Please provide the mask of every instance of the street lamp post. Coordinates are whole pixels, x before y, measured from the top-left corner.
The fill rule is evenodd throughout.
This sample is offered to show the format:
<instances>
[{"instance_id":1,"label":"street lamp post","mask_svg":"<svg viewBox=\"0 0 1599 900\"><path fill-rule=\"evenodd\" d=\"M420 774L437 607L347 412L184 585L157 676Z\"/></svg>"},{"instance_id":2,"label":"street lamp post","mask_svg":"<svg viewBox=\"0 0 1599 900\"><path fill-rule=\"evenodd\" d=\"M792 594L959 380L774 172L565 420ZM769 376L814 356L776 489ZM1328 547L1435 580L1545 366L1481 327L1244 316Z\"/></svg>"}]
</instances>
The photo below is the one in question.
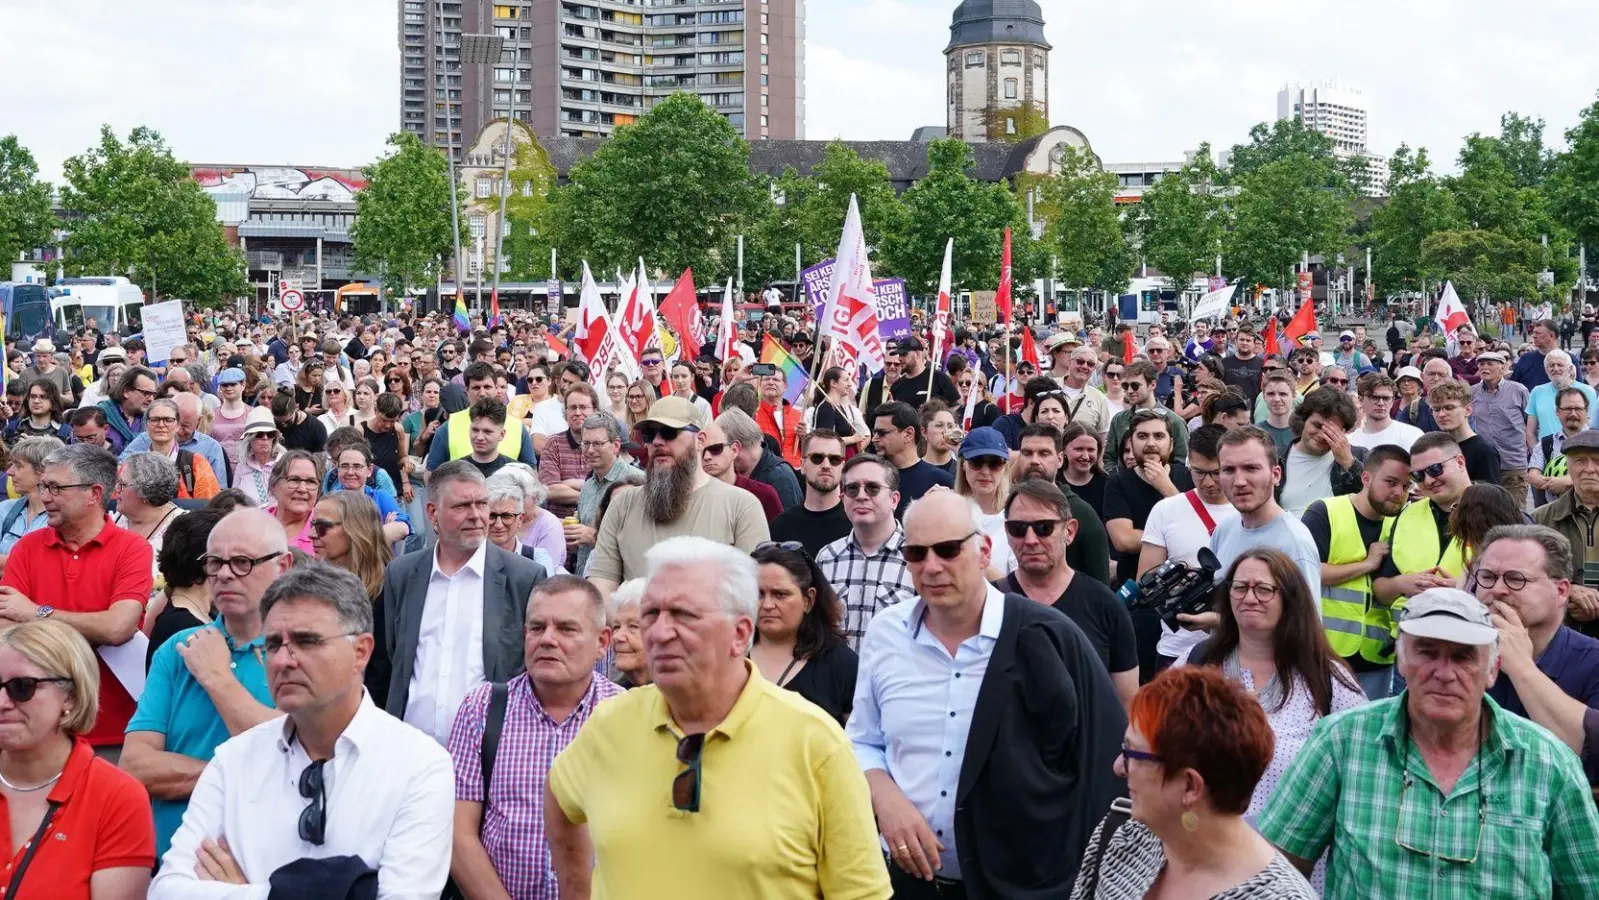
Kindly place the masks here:
<instances>
[{"instance_id":1,"label":"street lamp post","mask_svg":"<svg viewBox=\"0 0 1599 900\"><path fill-rule=\"evenodd\" d=\"M504 39L496 34L463 34L462 39L462 63L489 65L498 61L504 48ZM500 189L499 230L497 238L494 276L491 296L497 296L500 262L503 243L505 208L505 177L502 177ZM505 152L509 152L511 122L514 117L516 81L516 68L513 61L509 106L506 125ZM493 82L492 77L489 81L489 92L492 100ZM507 156L506 171L508 176L509 165ZM481 308L481 296L478 303Z\"/></svg>"},{"instance_id":2,"label":"street lamp post","mask_svg":"<svg viewBox=\"0 0 1599 900\"><path fill-rule=\"evenodd\" d=\"M461 264L461 246L459 230L459 206L457 194L457 175L455 166L453 133L454 107L449 97L450 88L442 55L436 61L436 74L444 74L444 104L446 116L446 147L450 192L453 256L453 274L457 297L461 295L463 288ZM440 33L440 47L445 46L442 35L445 18L444 1L440 0L436 5L438 18L437 26Z\"/></svg>"}]
</instances>

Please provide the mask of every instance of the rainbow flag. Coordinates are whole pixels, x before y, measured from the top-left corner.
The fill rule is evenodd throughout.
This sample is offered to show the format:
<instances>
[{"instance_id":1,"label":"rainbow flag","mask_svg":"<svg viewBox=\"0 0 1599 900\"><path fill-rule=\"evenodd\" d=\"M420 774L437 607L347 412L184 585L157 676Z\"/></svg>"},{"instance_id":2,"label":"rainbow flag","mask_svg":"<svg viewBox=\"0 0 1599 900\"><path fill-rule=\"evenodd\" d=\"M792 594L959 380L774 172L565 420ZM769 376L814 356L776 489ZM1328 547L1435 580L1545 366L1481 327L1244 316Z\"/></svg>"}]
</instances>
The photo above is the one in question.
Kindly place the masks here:
<instances>
[{"instance_id":1,"label":"rainbow flag","mask_svg":"<svg viewBox=\"0 0 1599 900\"><path fill-rule=\"evenodd\" d=\"M464 294L457 292L453 315L454 323L459 330L468 333L471 329L470 317L464 299Z\"/></svg>"},{"instance_id":2,"label":"rainbow flag","mask_svg":"<svg viewBox=\"0 0 1599 900\"><path fill-rule=\"evenodd\" d=\"M804 366L769 334L764 339L760 362L779 366L786 376L787 386L785 397L791 404L798 405L810 381Z\"/></svg>"}]
</instances>

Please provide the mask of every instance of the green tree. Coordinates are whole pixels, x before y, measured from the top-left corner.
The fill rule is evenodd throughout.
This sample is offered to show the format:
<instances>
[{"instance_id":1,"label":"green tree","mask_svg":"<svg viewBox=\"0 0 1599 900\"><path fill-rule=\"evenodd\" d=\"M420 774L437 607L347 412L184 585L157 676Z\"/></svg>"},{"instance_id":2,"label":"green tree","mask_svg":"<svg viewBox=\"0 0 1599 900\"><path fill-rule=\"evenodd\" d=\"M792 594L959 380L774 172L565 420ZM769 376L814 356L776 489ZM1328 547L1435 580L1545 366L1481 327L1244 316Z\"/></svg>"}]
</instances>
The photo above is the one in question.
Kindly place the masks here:
<instances>
[{"instance_id":1,"label":"green tree","mask_svg":"<svg viewBox=\"0 0 1599 900\"><path fill-rule=\"evenodd\" d=\"M1013 230L1013 281L1019 290L1040 275L1048 261L1047 254L1031 239L1025 209L1008 185L978 182L966 173L975 161L970 147L958 139L941 139L928 144L928 173L901 197L906 211L900 228L886 238L882 251L886 271L905 278L912 293L927 294L937 289L946 242L954 238L952 278L955 289L992 290L998 283L1001 265L1004 228Z\"/></svg>"},{"instance_id":2,"label":"green tree","mask_svg":"<svg viewBox=\"0 0 1599 900\"><path fill-rule=\"evenodd\" d=\"M451 232L449 164L441 151L424 145L416 135L404 131L388 137L389 154L363 169L369 185L357 195L358 215L352 230L355 268L380 274L384 281L405 290L433 282L453 256L455 244Z\"/></svg>"},{"instance_id":3,"label":"green tree","mask_svg":"<svg viewBox=\"0 0 1599 900\"><path fill-rule=\"evenodd\" d=\"M642 254L648 265L674 274L691 265L697 273L717 270L716 261L731 235L737 234L758 207L757 183L748 170L748 145L725 118L714 112L693 94L678 92L655 107L634 125L621 127L592 157L571 168L568 184L553 194L549 219L562 254L575 261L586 258L596 272L630 268Z\"/></svg>"},{"instance_id":4,"label":"green tree","mask_svg":"<svg viewBox=\"0 0 1599 900\"><path fill-rule=\"evenodd\" d=\"M791 257L794 242L801 245L803 259L809 264L834 256L851 197L856 195L868 246L879 247L884 236L898 227L905 211L894 191L887 166L879 160L863 158L840 140L826 146L822 160L807 177L789 167L775 180L776 194L781 198L780 219L790 231L785 254Z\"/></svg>"},{"instance_id":5,"label":"green tree","mask_svg":"<svg viewBox=\"0 0 1599 900\"><path fill-rule=\"evenodd\" d=\"M1071 288L1119 293L1126 287L1134 264L1134 258L1123 231L1120 212L1115 202L1118 180L1114 174L1103 171L1094 155L1073 147L1062 147L1057 174L1042 180L1039 186L1039 203L1035 213L1041 210L1047 222L1042 248L1053 255L1057 279Z\"/></svg>"},{"instance_id":6,"label":"green tree","mask_svg":"<svg viewBox=\"0 0 1599 900\"><path fill-rule=\"evenodd\" d=\"M1331 138L1295 119L1281 119L1269 124L1259 123L1251 130L1249 143L1234 146L1229 155L1225 176L1230 182L1239 183L1269 164L1297 156L1307 157L1317 164L1325 187L1340 191L1348 191L1352 175L1364 170L1364 164L1357 165L1339 157L1335 152L1335 143Z\"/></svg>"},{"instance_id":7,"label":"green tree","mask_svg":"<svg viewBox=\"0 0 1599 900\"><path fill-rule=\"evenodd\" d=\"M1467 300L1480 297L1497 300L1528 298L1539 295L1538 274L1547 265L1548 253L1539 243L1516 238L1501 232L1479 229L1458 229L1435 233L1422 240L1421 264L1429 270L1437 271L1452 281L1458 293Z\"/></svg>"},{"instance_id":8,"label":"green tree","mask_svg":"<svg viewBox=\"0 0 1599 900\"><path fill-rule=\"evenodd\" d=\"M0 139L0 260L9 261L16 260L22 251L50 243L55 225L55 218L51 208L51 190L48 184L38 178L38 167L31 153L12 134ZM4 272L0 277L8 277L10 273Z\"/></svg>"},{"instance_id":9,"label":"green tree","mask_svg":"<svg viewBox=\"0 0 1599 900\"><path fill-rule=\"evenodd\" d=\"M550 234L548 219L551 205L550 196L557 184L558 174L545 149L530 128L519 122L515 126L524 133L515 140L506 209L507 231L503 242L508 269L501 279L513 281L527 281L556 277L549 268Z\"/></svg>"},{"instance_id":10,"label":"green tree","mask_svg":"<svg viewBox=\"0 0 1599 900\"><path fill-rule=\"evenodd\" d=\"M1353 218L1350 205L1354 193L1333 159L1297 151L1259 166L1235 181L1239 192L1231 200L1234 226L1224 240L1224 259L1228 270L1267 285L1285 285L1293 266L1300 262L1304 253L1330 259L1345 248L1345 237Z\"/></svg>"},{"instance_id":11,"label":"green tree","mask_svg":"<svg viewBox=\"0 0 1599 900\"><path fill-rule=\"evenodd\" d=\"M1599 101L1583 110L1578 123L1564 134L1569 148L1554 161L1548 184L1548 196L1551 201L1551 210L1565 227L1570 230L1583 245L1599 247Z\"/></svg>"},{"instance_id":12,"label":"green tree","mask_svg":"<svg viewBox=\"0 0 1599 900\"><path fill-rule=\"evenodd\" d=\"M144 127L135 128L124 144L107 125L102 127L99 145L65 161L60 203L71 225L64 267L68 275L125 275L150 293L183 298L206 306L249 292L242 254L228 245L213 201L190 176L189 167L175 159L159 133Z\"/></svg>"},{"instance_id":13,"label":"green tree","mask_svg":"<svg viewBox=\"0 0 1599 900\"><path fill-rule=\"evenodd\" d=\"M1429 235L1463 227L1465 222L1453 195L1430 170L1430 159L1425 148L1413 150L1402 143L1389 161L1388 202L1372 212L1368 241L1373 251L1373 276L1377 292L1385 295L1421 290L1423 279L1435 283L1442 277L1439 271L1424 268L1422 264L1422 244Z\"/></svg>"},{"instance_id":14,"label":"green tree","mask_svg":"<svg viewBox=\"0 0 1599 900\"><path fill-rule=\"evenodd\" d=\"M1547 155L1542 149L1541 138L1542 122L1531 123L1511 113L1505 117L1505 130L1499 137L1469 136L1465 141L1459 157L1460 173L1445 182L1461 211L1466 227L1501 234L1512 242L1538 247L1545 260L1543 269L1553 274L1554 285L1549 286L1551 298L1562 291L1557 286L1571 284L1575 279L1575 262L1570 249L1571 233L1556 220L1540 173ZM1499 298L1537 296L1535 292L1492 295Z\"/></svg>"},{"instance_id":15,"label":"green tree","mask_svg":"<svg viewBox=\"0 0 1599 900\"><path fill-rule=\"evenodd\" d=\"M1031 101L1016 107L993 108L984 113L983 121L988 141L995 143L1019 143L1046 133L1051 128L1044 105Z\"/></svg>"},{"instance_id":16,"label":"green tree","mask_svg":"<svg viewBox=\"0 0 1599 900\"><path fill-rule=\"evenodd\" d=\"M1222 252L1223 238L1227 228L1229 211L1221 186L1222 174L1213 160L1209 143L1201 145L1193 160L1176 172L1163 176L1143 194L1140 201L1129 214L1128 225L1147 263L1172 279L1174 290L1186 290L1192 274L1211 269L1216 256Z\"/></svg>"}]
</instances>

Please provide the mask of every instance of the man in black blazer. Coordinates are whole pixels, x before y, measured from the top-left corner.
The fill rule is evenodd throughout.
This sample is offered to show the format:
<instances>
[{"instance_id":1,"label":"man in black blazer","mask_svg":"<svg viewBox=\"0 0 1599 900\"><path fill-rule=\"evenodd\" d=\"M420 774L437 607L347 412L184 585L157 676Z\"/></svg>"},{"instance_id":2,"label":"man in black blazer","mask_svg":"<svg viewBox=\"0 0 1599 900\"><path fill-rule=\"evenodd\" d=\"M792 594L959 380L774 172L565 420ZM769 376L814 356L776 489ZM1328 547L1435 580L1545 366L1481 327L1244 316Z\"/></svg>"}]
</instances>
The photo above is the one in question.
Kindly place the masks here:
<instances>
[{"instance_id":1,"label":"man in black blazer","mask_svg":"<svg viewBox=\"0 0 1599 900\"><path fill-rule=\"evenodd\" d=\"M530 560L504 551L487 540L489 516L486 483L481 473L465 459L441 464L430 476L427 512L438 542L422 551L401 556L387 567L384 585L384 641L392 666L386 710L445 743L456 711L467 692L484 681L505 682L523 670L522 624L533 587L547 576L543 568Z\"/></svg>"},{"instance_id":2,"label":"man in black blazer","mask_svg":"<svg viewBox=\"0 0 1599 900\"><path fill-rule=\"evenodd\" d=\"M862 642L854 709L846 728L869 783L897 900L961 897L977 900L1037 900L1069 897L1090 832L1126 786L1112 771L1128 723L1109 676L1085 634L1061 612L1017 594L1004 595L983 579L992 551L974 503L949 491L932 491L910 508L905 519L905 555L919 597L884 609L873 618Z\"/></svg>"}]
</instances>

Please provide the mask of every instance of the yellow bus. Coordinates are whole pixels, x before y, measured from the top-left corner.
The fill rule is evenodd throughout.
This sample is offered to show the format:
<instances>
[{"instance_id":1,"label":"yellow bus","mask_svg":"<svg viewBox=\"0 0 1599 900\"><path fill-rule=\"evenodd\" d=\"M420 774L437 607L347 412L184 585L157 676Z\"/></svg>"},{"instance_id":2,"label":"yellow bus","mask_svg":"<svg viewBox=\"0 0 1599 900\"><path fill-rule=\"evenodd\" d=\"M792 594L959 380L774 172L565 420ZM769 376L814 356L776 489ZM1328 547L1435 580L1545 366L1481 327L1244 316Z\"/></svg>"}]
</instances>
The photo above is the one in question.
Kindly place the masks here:
<instances>
[{"instance_id":1,"label":"yellow bus","mask_svg":"<svg viewBox=\"0 0 1599 900\"><path fill-rule=\"evenodd\" d=\"M381 297L377 287L363 283L351 283L336 289L334 296L333 314L337 316L348 315L364 315L377 314L382 311Z\"/></svg>"}]
</instances>

